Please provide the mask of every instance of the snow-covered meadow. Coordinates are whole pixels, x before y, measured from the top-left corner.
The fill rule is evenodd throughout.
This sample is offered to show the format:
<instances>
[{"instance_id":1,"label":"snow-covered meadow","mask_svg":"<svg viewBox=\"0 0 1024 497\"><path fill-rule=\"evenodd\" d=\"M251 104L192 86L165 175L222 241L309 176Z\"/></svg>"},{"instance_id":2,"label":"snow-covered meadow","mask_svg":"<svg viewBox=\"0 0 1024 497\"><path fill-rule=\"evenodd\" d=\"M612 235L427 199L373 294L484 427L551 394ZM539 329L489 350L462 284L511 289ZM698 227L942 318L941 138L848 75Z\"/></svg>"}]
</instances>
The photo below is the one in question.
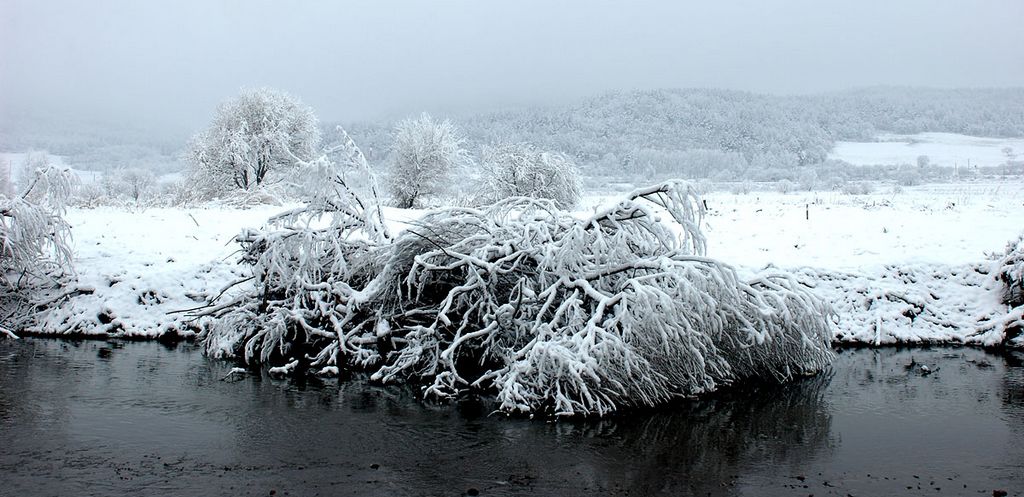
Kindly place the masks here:
<instances>
[{"instance_id":1,"label":"snow-covered meadow","mask_svg":"<svg viewBox=\"0 0 1024 497\"><path fill-rule=\"evenodd\" d=\"M708 225L709 255L747 269L770 265L793 270L836 308L840 318L835 327L837 341L873 344L943 342L995 345L1004 341L1000 319L1021 319L1019 313L1007 316L1007 307L1000 302L1001 286L991 273L992 258L1024 232L1024 183L1019 181L940 184L907 188L902 192L852 196L834 192L814 192L797 194L755 193L744 195L709 195L710 215Z\"/></svg>"},{"instance_id":2,"label":"snow-covered meadow","mask_svg":"<svg viewBox=\"0 0 1024 497\"><path fill-rule=\"evenodd\" d=\"M866 195L849 195L837 192L753 192L746 194L712 192L705 195L708 211L705 222L709 256L733 265L743 275L770 265L794 271L840 313L834 328L837 341L871 344L945 342L991 345L1001 341L1001 334L985 333L987 326L1006 318L1007 307L999 302L998 284L990 273L991 257L1024 231L1024 184L1019 180L928 185ZM261 226L267 218L289 206L261 206L254 208L155 208L133 211L118 208L70 209L66 215L73 231L79 294L66 301L33 331L46 333L50 327L67 329L67 320L72 320L78 333L135 337L157 336L168 331L187 337L194 333L183 310L202 306L222 288L245 275L246 268L238 264L238 247L232 238L244 228ZM403 228L405 221L418 218L425 211L388 208L385 213L393 233ZM589 212L618 198L612 194L585 196L580 212Z\"/></svg>"},{"instance_id":3,"label":"snow-covered meadow","mask_svg":"<svg viewBox=\"0 0 1024 497\"><path fill-rule=\"evenodd\" d=\"M946 167L990 167L1002 165L1009 159L1005 150L1009 149L1014 158L1024 152L1024 138L1000 138L978 137L952 133L929 132L909 135L888 134L879 136L875 142L862 142L837 141L829 157L856 165L916 165L918 157L927 156L930 164Z\"/></svg>"}]
</instances>

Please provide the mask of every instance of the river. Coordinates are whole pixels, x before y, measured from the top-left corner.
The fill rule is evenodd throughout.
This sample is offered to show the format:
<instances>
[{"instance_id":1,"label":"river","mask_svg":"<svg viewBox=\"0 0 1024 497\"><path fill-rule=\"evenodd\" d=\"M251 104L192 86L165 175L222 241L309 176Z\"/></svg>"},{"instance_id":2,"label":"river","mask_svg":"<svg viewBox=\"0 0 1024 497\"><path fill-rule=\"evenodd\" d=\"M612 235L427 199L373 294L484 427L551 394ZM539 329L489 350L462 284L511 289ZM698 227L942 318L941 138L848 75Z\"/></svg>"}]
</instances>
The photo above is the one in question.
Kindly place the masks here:
<instances>
[{"instance_id":1,"label":"river","mask_svg":"<svg viewBox=\"0 0 1024 497\"><path fill-rule=\"evenodd\" d=\"M550 421L491 415L486 399L468 399L452 404L422 403L411 388L373 386L362 380L276 380L257 373L223 380L233 365L205 358L193 345L165 346L157 343L24 339L0 341L0 495L134 495L425 495L735 495L770 496L993 495L994 489L1024 496L1024 355L962 348L842 349L830 373L784 385L745 386L652 411L636 412L606 420Z\"/></svg>"}]
</instances>

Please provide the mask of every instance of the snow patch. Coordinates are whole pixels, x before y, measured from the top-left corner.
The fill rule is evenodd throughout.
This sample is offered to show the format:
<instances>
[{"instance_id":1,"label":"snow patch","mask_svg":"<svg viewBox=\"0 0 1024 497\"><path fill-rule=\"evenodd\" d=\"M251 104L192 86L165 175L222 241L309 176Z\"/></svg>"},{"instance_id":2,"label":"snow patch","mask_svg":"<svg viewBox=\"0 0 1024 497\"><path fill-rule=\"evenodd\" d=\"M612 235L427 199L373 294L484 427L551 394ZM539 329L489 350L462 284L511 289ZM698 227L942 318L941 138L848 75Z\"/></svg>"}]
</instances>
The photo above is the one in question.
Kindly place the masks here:
<instances>
[{"instance_id":1,"label":"snow patch","mask_svg":"<svg viewBox=\"0 0 1024 497\"><path fill-rule=\"evenodd\" d=\"M895 165L908 164L916 166L918 156L927 155L931 164L949 167L1000 166L1008 160L1002 150L1008 146L1017 154L1024 154L1024 138L994 138L978 137L949 133L919 133L911 135L881 135L875 142L859 142L837 141L828 158L841 160L856 165Z\"/></svg>"}]
</instances>

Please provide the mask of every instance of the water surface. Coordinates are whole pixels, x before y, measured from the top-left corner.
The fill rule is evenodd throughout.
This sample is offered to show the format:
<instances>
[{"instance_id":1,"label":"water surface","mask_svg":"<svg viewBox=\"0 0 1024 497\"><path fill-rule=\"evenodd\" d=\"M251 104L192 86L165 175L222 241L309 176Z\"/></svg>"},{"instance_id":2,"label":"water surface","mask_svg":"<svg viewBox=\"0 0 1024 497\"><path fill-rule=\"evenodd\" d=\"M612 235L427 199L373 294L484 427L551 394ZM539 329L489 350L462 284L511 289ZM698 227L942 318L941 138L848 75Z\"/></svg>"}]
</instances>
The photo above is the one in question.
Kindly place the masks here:
<instances>
[{"instance_id":1,"label":"water surface","mask_svg":"<svg viewBox=\"0 0 1024 497\"><path fill-rule=\"evenodd\" d=\"M831 372L783 386L750 386L662 409L601 421L550 422L492 415L485 399L442 405L419 402L412 388L370 386L362 381L274 380L254 373L237 381L222 381L232 365L206 359L191 345L170 348L154 343L115 343L27 339L0 341L0 495L541 495L990 495L997 489L1024 496L1024 354L993 354L973 349L850 349L841 352Z\"/></svg>"}]
</instances>

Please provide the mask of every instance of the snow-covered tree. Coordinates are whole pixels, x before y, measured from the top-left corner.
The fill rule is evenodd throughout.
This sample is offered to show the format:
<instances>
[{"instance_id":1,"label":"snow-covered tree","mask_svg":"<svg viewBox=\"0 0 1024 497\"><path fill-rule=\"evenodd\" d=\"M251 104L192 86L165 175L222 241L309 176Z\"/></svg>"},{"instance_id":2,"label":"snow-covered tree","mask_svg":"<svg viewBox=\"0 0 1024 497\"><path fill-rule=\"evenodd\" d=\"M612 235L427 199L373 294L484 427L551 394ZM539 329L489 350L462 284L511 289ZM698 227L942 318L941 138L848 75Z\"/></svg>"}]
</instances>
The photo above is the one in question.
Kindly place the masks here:
<instances>
[{"instance_id":1,"label":"snow-covered tree","mask_svg":"<svg viewBox=\"0 0 1024 497\"><path fill-rule=\"evenodd\" d=\"M17 179L14 185L14 192L20 195L27 192L31 195L39 196L46 193L36 188L35 193L31 193L29 186L36 181L36 172L49 170L52 166L52 161L49 153L45 151L34 150L28 152L20 163L18 171L12 173Z\"/></svg>"},{"instance_id":2,"label":"snow-covered tree","mask_svg":"<svg viewBox=\"0 0 1024 497\"><path fill-rule=\"evenodd\" d=\"M517 196L550 199L561 209L571 209L577 205L581 197L582 188L578 169L571 159L560 153L543 151L528 143L514 143L484 147L482 162L482 187L479 193L486 202L491 202Z\"/></svg>"},{"instance_id":3,"label":"snow-covered tree","mask_svg":"<svg viewBox=\"0 0 1024 497\"><path fill-rule=\"evenodd\" d=\"M395 128L388 185L394 202L398 207L411 208L425 198L443 193L448 189L451 176L471 163L471 157L463 147L464 139L450 120L437 121L425 113L418 118L402 120Z\"/></svg>"},{"instance_id":4,"label":"snow-covered tree","mask_svg":"<svg viewBox=\"0 0 1024 497\"><path fill-rule=\"evenodd\" d=\"M153 195L156 185L156 177L151 171L135 168L109 171L103 175L103 188L107 196L113 198L121 198L137 204L148 196Z\"/></svg>"},{"instance_id":5,"label":"snow-covered tree","mask_svg":"<svg viewBox=\"0 0 1024 497\"><path fill-rule=\"evenodd\" d=\"M21 191L11 197L0 194L0 313L3 317L0 328L10 323L16 328L29 317L29 298L32 291L38 287L51 283L60 284L62 278L71 272L72 253L70 245L70 227L62 217L65 206L72 192L75 178L70 171L49 166L32 171L32 176L23 179Z\"/></svg>"},{"instance_id":6,"label":"snow-covered tree","mask_svg":"<svg viewBox=\"0 0 1024 497\"><path fill-rule=\"evenodd\" d=\"M239 96L219 106L210 127L194 136L189 144L186 157L191 167L196 186L215 194L234 189L250 190L261 186L274 174L278 174L302 161L312 160L316 155L320 140L318 121L311 109L289 94L275 89L244 89Z\"/></svg>"}]
</instances>

